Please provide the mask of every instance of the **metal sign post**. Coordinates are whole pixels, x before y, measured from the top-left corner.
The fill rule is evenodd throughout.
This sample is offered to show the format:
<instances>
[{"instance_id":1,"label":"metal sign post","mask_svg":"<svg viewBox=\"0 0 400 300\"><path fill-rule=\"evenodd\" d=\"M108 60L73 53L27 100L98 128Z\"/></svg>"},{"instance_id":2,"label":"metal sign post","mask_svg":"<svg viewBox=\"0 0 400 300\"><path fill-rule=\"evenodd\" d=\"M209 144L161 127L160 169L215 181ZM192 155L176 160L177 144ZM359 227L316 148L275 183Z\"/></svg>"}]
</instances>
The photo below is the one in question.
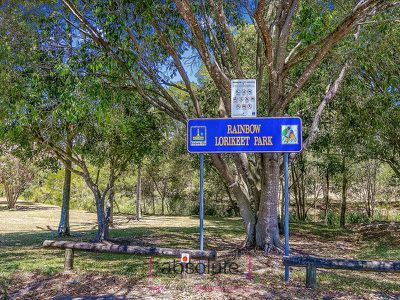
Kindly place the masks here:
<instances>
[{"instance_id":1,"label":"metal sign post","mask_svg":"<svg viewBox=\"0 0 400 300\"><path fill-rule=\"evenodd\" d=\"M187 129L187 148L189 153L200 153L200 207L199 211L200 219L200 251L203 251L203 242L204 186L204 153L284 153L284 166L285 188L284 192L285 234L285 256L289 256L289 196L288 173L289 153L300 152L302 149L302 126L301 119L297 117L284 117L262 118L246 117L248 118L218 118L208 119L204 118L188 120ZM286 265L285 270L285 281L288 282L289 278L289 269ZM204 266L201 259L200 270L202 271Z\"/></svg>"},{"instance_id":2,"label":"metal sign post","mask_svg":"<svg viewBox=\"0 0 400 300\"><path fill-rule=\"evenodd\" d=\"M203 251L203 240L204 242L203 235L203 230L204 210L204 154L200 152L200 204L199 208L200 228L200 251ZM200 265L199 263L200 269L200 274L203 274L204 270L203 271L203 266L202 259L200 259Z\"/></svg>"},{"instance_id":3,"label":"metal sign post","mask_svg":"<svg viewBox=\"0 0 400 300\"><path fill-rule=\"evenodd\" d=\"M289 155L288 153L284 153L284 219L284 224L285 246L285 256L289 256L289 196L288 198L289 180L288 167ZM289 266L285 266L285 282L287 283L289 280Z\"/></svg>"}]
</instances>

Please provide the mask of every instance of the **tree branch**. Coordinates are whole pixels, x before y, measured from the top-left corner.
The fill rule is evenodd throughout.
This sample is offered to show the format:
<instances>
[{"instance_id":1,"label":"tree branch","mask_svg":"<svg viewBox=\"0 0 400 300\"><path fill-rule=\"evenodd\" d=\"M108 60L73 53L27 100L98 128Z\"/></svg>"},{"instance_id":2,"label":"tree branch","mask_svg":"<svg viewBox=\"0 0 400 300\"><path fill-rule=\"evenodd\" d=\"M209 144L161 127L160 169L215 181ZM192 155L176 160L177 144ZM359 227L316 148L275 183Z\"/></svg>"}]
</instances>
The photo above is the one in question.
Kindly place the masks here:
<instances>
[{"instance_id":1,"label":"tree branch","mask_svg":"<svg viewBox=\"0 0 400 300\"><path fill-rule=\"evenodd\" d=\"M215 4L214 0L209 0L212 9L216 19L221 28L222 31L229 50L230 55L233 65L235 73L238 78L244 78L245 76L239 62L237 51L233 38L233 36L228 24L224 11L223 6L223 1L218 0L217 4Z\"/></svg>"},{"instance_id":2,"label":"tree branch","mask_svg":"<svg viewBox=\"0 0 400 300\"><path fill-rule=\"evenodd\" d=\"M199 102L192 89L190 81L188 76L183 66L179 56L173 47L169 39L165 36L158 23L154 18L153 20L153 25L160 40L164 46L166 50L173 59L175 65L185 85L194 106L197 115L199 118L202 114L202 111Z\"/></svg>"},{"instance_id":3,"label":"tree branch","mask_svg":"<svg viewBox=\"0 0 400 300\"><path fill-rule=\"evenodd\" d=\"M328 90L323 99L319 105L317 110L314 116L310 131L308 138L304 141L303 146L303 150L307 149L315 140L317 136L319 128L320 121L324 110L326 106L330 103L337 93L338 90L343 81L346 74L349 68L350 64L346 62L342 68L340 72L333 85L329 86Z\"/></svg>"},{"instance_id":4,"label":"tree branch","mask_svg":"<svg viewBox=\"0 0 400 300\"><path fill-rule=\"evenodd\" d=\"M346 17L337 27L337 28L321 41L316 44L315 46L320 44L320 48L314 56L296 82L281 100L275 104L272 110L274 114L281 114L285 108L308 80L326 55L338 41L339 41L352 30L357 23L367 14L383 3L383 0L365 0L360 2L353 10L351 14ZM306 52L308 52L313 46L308 46Z\"/></svg>"},{"instance_id":5,"label":"tree branch","mask_svg":"<svg viewBox=\"0 0 400 300\"><path fill-rule=\"evenodd\" d=\"M209 51L208 51L204 37L202 33L199 25L193 12L190 7L188 0L173 0L179 12L186 22L190 28L193 34L196 41L196 48L204 63L206 68L214 82L224 102L224 104L227 114L231 115L230 114L230 100L228 96L230 91L230 83L228 77L224 73L220 67L214 63L212 63Z\"/></svg>"}]
</instances>

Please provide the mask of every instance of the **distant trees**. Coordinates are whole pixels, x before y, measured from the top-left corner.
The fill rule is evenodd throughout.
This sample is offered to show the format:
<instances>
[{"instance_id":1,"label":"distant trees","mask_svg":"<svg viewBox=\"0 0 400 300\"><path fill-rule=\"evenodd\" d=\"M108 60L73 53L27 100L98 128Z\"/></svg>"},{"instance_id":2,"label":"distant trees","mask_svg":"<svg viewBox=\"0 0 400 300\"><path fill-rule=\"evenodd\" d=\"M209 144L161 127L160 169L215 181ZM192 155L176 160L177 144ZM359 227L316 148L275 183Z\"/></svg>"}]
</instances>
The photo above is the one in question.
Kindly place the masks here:
<instances>
[{"instance_id":1,"label":"distant trees","mask_svg":"<svg viewBox=\"0 0 400 300\"><path fill-rule=\"evenodd\" d=\"M0 182L3 186L7 202L7 207L10 209L14 208L18 199L21 194L29 185L33 178L33 171L25 164L21 160L9 153L3 153L0 157Z\"/></svg>"}]
</instances>

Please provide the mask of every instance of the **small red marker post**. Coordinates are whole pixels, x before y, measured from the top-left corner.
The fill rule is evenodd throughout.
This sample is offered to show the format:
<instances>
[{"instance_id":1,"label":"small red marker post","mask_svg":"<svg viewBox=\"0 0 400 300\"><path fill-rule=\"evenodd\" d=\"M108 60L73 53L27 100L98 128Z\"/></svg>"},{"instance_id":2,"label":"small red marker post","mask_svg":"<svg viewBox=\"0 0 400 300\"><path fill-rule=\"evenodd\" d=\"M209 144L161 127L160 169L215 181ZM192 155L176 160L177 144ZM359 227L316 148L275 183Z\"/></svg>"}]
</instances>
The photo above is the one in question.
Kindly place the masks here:
<instances>
[{"instance_id":1,"label":"small red marker post","mask_svg":"<svg viewBox=\"0 0 400 300\"><path fill-rule=\"evenodd\" d=\"M247 279L251 280L252 278L252 271L251 266L252 268L251 263L251 257L249 254L248 259L248 268Z\"/></svg>"}]
</instances>

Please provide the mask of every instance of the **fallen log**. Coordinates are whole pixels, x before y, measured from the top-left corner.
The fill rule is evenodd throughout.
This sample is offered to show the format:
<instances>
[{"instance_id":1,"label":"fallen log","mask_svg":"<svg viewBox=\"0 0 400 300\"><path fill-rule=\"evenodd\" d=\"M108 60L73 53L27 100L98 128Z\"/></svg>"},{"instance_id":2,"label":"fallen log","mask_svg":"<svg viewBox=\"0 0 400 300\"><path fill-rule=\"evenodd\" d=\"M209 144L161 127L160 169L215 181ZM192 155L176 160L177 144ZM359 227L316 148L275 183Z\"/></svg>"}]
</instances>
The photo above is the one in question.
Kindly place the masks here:
<instances>
[{"instance_id":1,"label":"fallen log","mask_svg":"<svg viewBox=\"0 0 400 300\"><path fill-rule=\"evenodd\" d=\"M129 245L122 245L110 243L95 243L83 242L65 241L45 240L43 243L43 247L52 248L68 249L88 251L99 252L120 253L140 255L155 256L164 256L181 257L181 253L188 253L191 258L215 259L217 254L215 250L206 250L204 251L189 249L162 248L158 247L148 247Z\"/></svg>"}]
</instances>

